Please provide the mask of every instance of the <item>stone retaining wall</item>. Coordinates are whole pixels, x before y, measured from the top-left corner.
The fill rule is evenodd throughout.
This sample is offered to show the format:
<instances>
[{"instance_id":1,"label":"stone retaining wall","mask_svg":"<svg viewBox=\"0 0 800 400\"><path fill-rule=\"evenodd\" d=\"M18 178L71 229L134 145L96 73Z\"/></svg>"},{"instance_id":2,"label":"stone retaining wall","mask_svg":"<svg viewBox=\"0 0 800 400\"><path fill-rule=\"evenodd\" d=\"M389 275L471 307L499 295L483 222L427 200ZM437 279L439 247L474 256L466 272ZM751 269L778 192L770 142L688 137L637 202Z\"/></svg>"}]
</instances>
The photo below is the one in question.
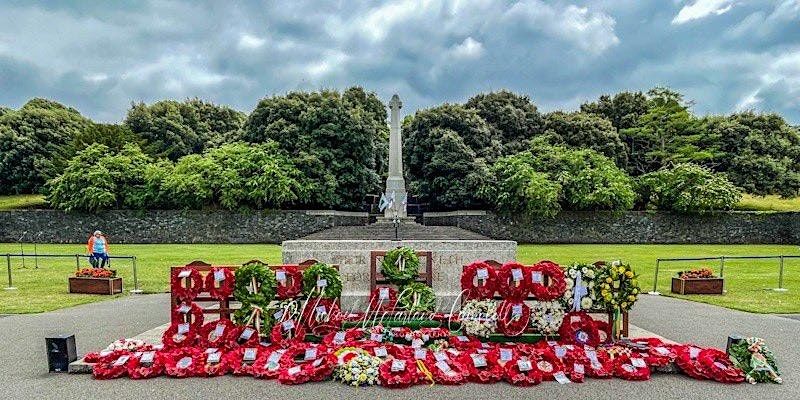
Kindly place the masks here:
<instances>
[{"instance_id":1,"label":"stone retaining wall","mask_svg":"<svg viewBox=\"0 0 800 400\"><path fill-rule=\"evenodd\" d=\"M156 210L147 211L117 210L93 214L73 213L51 210L0 211L0 242L15 242L26 232L25 242L32 242L39 233L38 242L63 243L84 243L89 234L97 229L107 232L112 243L277 243L298 238L335 226L365 225L369 219L367 213L332 211L255 211L251 212ZM424 225L456 226L496 239L512 240L522 243L661 243L800 244L800 212L772 213L742 212L721 213L702 216L687 216L655 212L564 212L551 219L530 219L503 216L483 211L458 211L454 212L424 213Z\"/></svg>"},{"instance_id":2,"label":"stone retaining wall","mask_svg":"<svg viewBox=\"0 0 800 400\"><path fill-rule=\"evenodd\" d=\"M452 212L425 213L423 218L425 225L440 225L455 226L476 232L495 239L514 240L521 243L657 243L786 244L800 244L800 212L763 213L757 212L727 212L698 216L690 216L659 212L562 212L554 218L533 219L503 216L483 211L456 211Z\"/></svg>"},{"instance_id":3,"label":"stone retaining wall","mask_svg":"<svg viewBox=\"0 0 800 400\"><path fill-rule=\"evenodd\" d=\"M0 242L15 242L26 232L24 242L75 243L84 243L93 231L99 229L107 234L111 243L280 243L286 240L296 239L317 231L335 226L348 225L364 225L368 219L368 213L332 211L254 211L250 213L238 213L227 211L202 211L156 210L145 211L123 210L106 211L94 214L70 213L53 210L19 210L0 212Z\"/></svg>"}]
</instances>

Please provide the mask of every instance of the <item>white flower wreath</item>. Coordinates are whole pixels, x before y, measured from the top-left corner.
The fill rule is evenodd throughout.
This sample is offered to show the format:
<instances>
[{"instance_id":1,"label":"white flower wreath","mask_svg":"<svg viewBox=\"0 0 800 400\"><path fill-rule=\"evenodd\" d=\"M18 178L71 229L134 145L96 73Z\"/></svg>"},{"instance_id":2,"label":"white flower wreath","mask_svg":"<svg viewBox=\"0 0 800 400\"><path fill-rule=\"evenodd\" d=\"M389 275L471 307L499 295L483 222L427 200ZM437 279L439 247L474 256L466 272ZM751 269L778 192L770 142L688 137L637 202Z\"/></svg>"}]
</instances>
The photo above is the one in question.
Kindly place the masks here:
<instances>
[{"instance_id":1,"label":"white flower wreath","mask_svg":"<svg viewBox=\"0 0 800 400\"><path fill-rule=\"evenodd\" d=\"M459 316L463 330L466 335L482 337L487 337L496 332L497 324L497 312L498 302L494 300L470 300L463 305Z\"/></svg>"},{"instance_id":2,"label":"white flower wreath","mask_svg":"<svg viewBox=\"0 0 800 400\"><path fill-rule=\"evenodd\" d=\"M595 305L597 298L597 279L599 272L598 267L590 264L573 264L567 268L567 280L566 278L567 289L561 301L565 309L570 310L591 310ZM574 295L577 289L579 296ZM579 302L576 308L575 301Z\"/></svg>"},{"instance_id":3,"label":"white flower wreath","mask_svg":"<svg viewBox=\"0 0 800 400\"><path fill-rule=\"evenodd\" d=\"M349 385L356 386L370 386L378 384L378 372L382 359L368 354L359 354L349 360L335 369L333 376L334 380L339 380Z\"/></svg>"},{"instance_id":4,"label":"white flower wreath","mask_svg":"<svg viewBox=\"0 0 800 400\"><path fill-rule=\"evenodd\" d=\"M562 323L565 313L564 308L560 301L533 301L530 306L531 312L531 326L535 332L545 335L551 335L557 333Z\"/></svg>"}]
</instances>

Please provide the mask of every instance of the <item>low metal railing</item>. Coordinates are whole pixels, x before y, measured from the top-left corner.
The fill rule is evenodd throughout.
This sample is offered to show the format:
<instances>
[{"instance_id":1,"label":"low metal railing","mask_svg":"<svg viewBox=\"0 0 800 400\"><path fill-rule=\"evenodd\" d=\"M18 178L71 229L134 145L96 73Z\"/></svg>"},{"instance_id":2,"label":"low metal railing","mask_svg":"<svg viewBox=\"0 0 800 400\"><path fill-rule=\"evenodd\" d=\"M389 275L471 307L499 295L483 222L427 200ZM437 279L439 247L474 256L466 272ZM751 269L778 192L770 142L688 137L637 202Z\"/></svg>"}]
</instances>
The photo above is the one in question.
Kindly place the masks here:
<instances>
[{"instance_id":1,"label":"low metal railing","mask_svg":"<svg viewBox=\"0 0 800 400\"><path fill-rule=\"evenodd\" d=\"M90 255L82 254L24 254L26 253L16 254L6 253L1 256L6 257L7 273L7 285L6 290L13 290L17 288L13 287L11 261L12 257L20 257L23 261L23 267L25 258L34 258L36 267L38 269L38 258L75 258L76 264L76 269L80 269L80 262L81 258L90 258ZM138 285L137 262L137 256L117 255L111 256L110 254L108 264L110 268L112 259L131 259L133 275L134 287L130 292L133 293L142 293Z\"/></svg>"},{"instance_id":2,"label":"low metal railing","mask_svg":"<svg viewBox=\"0 0 800 400\"><path fill-rule=\"evenodd\" d=\"M784 271L785 259L800 259L800 255L777 255L775 256L724 256L702 257L680 258L658 258L656 261L656 266L654 275L653 288L652 294L658 294L657 288L658 282L658 276L661 262L696 261L702 261L719 260L720 264L719 271L720 277L724 279L724 270L726 260L759 259L779 259L778 272L778 287L772 290L781 291L789 290L783 287L784 283ZM723 279L723 291L726 291L725 282Z\"/></svg>"}]
</instances>

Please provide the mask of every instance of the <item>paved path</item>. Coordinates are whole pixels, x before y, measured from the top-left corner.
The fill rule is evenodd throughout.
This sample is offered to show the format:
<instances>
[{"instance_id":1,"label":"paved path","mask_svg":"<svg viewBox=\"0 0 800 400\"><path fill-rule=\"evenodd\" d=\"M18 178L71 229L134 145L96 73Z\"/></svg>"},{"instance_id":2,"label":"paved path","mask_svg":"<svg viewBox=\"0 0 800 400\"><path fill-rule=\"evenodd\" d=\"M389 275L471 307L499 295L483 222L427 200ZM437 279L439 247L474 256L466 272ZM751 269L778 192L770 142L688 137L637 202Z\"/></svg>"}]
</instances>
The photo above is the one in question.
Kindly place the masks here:
<instances>
[{"instance_id":1,"label":"paved path","mask_svg":"<svg viewBox=\"0 0 800 400\"><path fill-rule=\"evenodd\" d=\"M159 378L147 381L133 381L125 378L111 381L96 381L87 375L47 374L43 336L59 332L75 333L80 354L103 347L116 338L129 337L168 321L167 294L137 296L80 306L43 314L0 317L0 388L8 394L3 398L36 399L106 398L123 399L169 399L180 398L237 399L264 398L299 399L324 398L373 399L377 398L462 399L603 398L654 399L689 398L720 399L796 398L800 392L799 373L800 348L796 346L796 334L800 328L800 321L774 316L750 314L707 305L663 297L643 296L632 316L633 322L641 327L678 341L691 341L702 345L723 347L730 332L763 336L776 352L787 384L781 385L727 385L693 380L681 375L656 375L651 381L635 383L618 380L589 380L583 384L560 385L550 382L531 388L518 388L502 383L491 385L469 384L457 387L423 386L397 391L377 387L356 389L333 382L310 384L293 387L280 385L276 382L234 377L177 379Z\"/></svg>"}]
</instances>

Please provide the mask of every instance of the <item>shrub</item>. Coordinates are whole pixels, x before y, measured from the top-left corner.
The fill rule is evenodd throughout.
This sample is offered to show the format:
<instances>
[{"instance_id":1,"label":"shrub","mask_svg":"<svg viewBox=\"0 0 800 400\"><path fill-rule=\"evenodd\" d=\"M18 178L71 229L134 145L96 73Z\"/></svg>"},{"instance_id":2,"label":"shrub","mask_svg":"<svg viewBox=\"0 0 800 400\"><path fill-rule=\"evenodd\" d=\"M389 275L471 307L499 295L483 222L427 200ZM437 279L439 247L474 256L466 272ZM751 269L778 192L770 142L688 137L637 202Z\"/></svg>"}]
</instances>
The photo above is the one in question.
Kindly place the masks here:
<instances>
[{"instance_id":1,"label":"shrub","mask_svg":"<svg viewBox=\"0 0 800 400\"><path fill-rule=\"evenodd\" d=\"M68 211L94 211L111 208L124 208L136 203L144 184L145 169L151 161L136 145L127 145L117 154L111 153L108 147L102 144L92 144L76 154L69 162L63 173L47 183L45 190L48 202L54 207Z\"/></svg>"},{"instance_id":2,"label":"shrub","mask_svg":"<svg viewBox=\"0 0 800 400\"><path fill-rule=\"evenodd\" d=\"M741 197L741 192L722 174L714 173L708 168L688 163L683 163L670 168L647 174L639 178L640 194L643 204L662 210L667 210L685 213L703 213L715 210L730 210L737 204Z\"/></svg>"},{"instance_id":3,"label":"shrub","mask_svg":"<svg viewBox=\"0 0 800 400\"><path fill-rule=\"evenodd\" d=\"M611 159L593 150L585 149L576 150L558 146L535 146L532 150L532 165L536 171L547 172L561 185L562 189L561 201L565 209L578 210L627 210L632 208L636 196L633 187L633 182L624 171L617 167Z\"/></svg>"},{"instance_id":4,"label":"shrub","mask_svg":"<svg viewBox=\"0 0 800 400\"><path fill-rule=\"evenodd\" d=\"M250 145L242 143L226 145L210 151L206 156L220 169L219 174L212 175L212 184L219 197L219 203L223 208L233 209L241 207L270 208L277 208L301 202L309 197L315 185L294 166L287 154L278 149L277 143L271 141L261 145Z\"/></svg>"},{"instance_id":5,"label":"shrub","mask_svg":"<svg viewBox=\"0 0 800 400\"><path fill-rule=\"evenodd\" d=\"M481 188L480 195L487 203L495 205L496 209L502 213L515 214L521 214L529 216L552 216L558 213L560 209L559 200L561 192L561 186L552 180L549 174L542 172L537 172L532 166L532 155L528 151L516 155L500 158L490 169L488 183Z\"/></svg>"}]
</instances>

